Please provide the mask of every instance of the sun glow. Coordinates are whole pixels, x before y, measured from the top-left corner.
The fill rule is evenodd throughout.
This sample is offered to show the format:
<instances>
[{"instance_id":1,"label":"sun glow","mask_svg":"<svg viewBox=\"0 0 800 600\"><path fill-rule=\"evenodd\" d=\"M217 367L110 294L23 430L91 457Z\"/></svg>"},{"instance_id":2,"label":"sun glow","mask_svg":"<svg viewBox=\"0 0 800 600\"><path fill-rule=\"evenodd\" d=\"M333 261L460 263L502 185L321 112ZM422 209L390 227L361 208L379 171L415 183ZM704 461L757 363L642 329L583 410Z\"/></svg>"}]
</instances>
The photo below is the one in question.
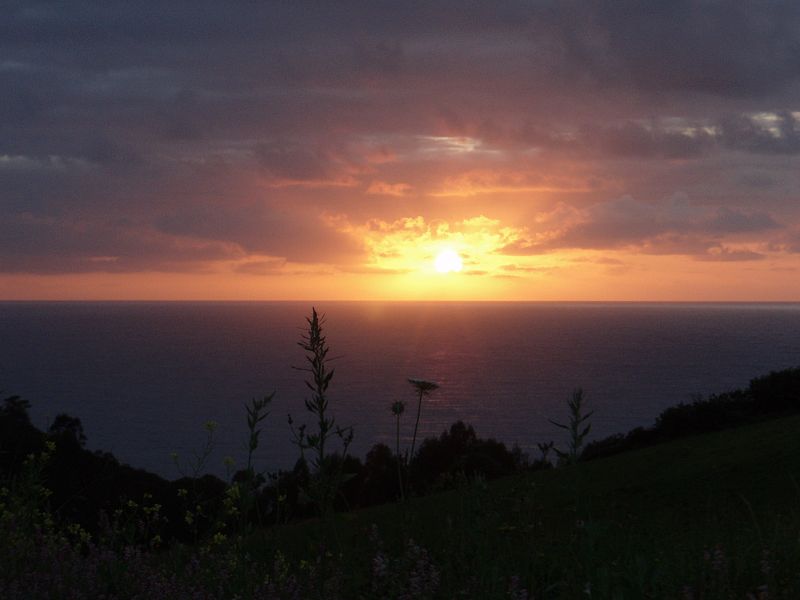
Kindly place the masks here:
<instances>
[{"instance_id":1,"label":"sun glow","mask_svg":"<svg viewBox=\"0 0 800 600\"><path fill-rule=\"evenodd\" d=\"M462 260L458 253L451 249L446 249L439 253L435 260L434 266L436 271L440 273L460 272L463 266Z\"/></svg>"}]
</instances>

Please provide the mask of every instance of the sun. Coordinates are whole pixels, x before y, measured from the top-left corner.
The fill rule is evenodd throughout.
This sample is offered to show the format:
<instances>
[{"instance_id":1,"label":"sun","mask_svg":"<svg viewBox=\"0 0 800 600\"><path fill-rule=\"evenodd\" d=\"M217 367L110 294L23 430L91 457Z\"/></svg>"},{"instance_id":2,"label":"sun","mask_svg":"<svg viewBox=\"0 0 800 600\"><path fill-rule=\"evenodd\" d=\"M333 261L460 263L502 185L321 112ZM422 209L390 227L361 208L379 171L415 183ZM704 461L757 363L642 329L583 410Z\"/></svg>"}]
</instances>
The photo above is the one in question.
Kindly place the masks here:
<instances>
[{"instance_id":1,"label":"sun","mask_svg":"<svg viewBox=\"0 0 800 600\"><path fill-rule=\"evenodd\" d=\"M446 249L439 253L436 258L434 264L436 272L443 273L458 272L462 270L462 260L458 253L451 249Z\"/></svg>"}]
</instances>

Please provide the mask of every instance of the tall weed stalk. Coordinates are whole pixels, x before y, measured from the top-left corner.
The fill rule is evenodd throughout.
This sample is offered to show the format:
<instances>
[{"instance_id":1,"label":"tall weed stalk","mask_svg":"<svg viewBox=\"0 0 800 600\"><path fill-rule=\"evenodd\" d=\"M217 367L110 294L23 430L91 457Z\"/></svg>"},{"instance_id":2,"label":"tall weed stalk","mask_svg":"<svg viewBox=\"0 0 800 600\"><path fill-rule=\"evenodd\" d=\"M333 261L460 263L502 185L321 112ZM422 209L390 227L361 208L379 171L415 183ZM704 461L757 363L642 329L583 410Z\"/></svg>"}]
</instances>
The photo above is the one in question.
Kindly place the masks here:
<instances>
[{"instance_id":1,"label":"tall weed stalk","mask_svg":"<svg viewBox=\"0 0 800 600\"><path fill-rule=\"evenodd\" d=\"M338 426L329 410L328 388L336 370L330 367L329 348L323 329L325 317L312 308L312 315L306 318L307 328L298 345L306 352L306 367L294 367L309 374L305 382L312 395L304 400L306 411L310 413L316 421L316 431L309 432L306 425L302 424L295 428L293 418L289 414L289 423L295 444L299 447L303 461L308 450L311 454L312 477L309 486L308 494L317 505L322 515L326 515L332 508L340 487L344 481L343 465L353 438L353 428ZM333 437L341 441L342 453L340 457L329 452L329 442Z\"/></svg>"},{"instance_id":2,"label":"tall weed stalk","mask_svg":"<svg viewBox=\"0 0 800 600\"><path fill-rule=\"evenodd\" d=\"M258 496L259 488L265 480L262 475L256 473L253 464L253 457L259 445L261 430L258 425L269 415L268 407L274 398L275 392L260 399L253 398L250 404L246 406L248 432L247 461L244 476L244 481L239 483L242 509L241 516L241 533L245 534L249 526L251 513L255 511L255 517L261 526L261 516L258 510Z\"/></svg>"},{"instance_id":3,"label":"tall weed stalk","mask_svg":"<svg viewBox=\"0 0 800 600\"><path fill-rule=\"evenodd\" d=\"M582 388L578 388L573 391L572 397L568 400L569 420L567 424L563 424L549 419L552 424L569 432L568 448L564 451L553 448L560 460L568 464L574 464L579 458L582 452L584 441L591 429L591 423L584 424L592 416L593 410L583 415L584 392Z\"/></svg>"},{"instance_id":4,"label":"tall weed stalk","mask_svg":"<svg viewBox=\"0 0 800 600\"><path fill-rule=\"evenodd\" d=\"M407 459L408 461L413 460L417 435L421 414L422 402L423 398L428 396L440 386L437 383L421 379L409 378L408 380L418 394L418 403L415 424L410 453Z\"/></svg>"}]
</instances>

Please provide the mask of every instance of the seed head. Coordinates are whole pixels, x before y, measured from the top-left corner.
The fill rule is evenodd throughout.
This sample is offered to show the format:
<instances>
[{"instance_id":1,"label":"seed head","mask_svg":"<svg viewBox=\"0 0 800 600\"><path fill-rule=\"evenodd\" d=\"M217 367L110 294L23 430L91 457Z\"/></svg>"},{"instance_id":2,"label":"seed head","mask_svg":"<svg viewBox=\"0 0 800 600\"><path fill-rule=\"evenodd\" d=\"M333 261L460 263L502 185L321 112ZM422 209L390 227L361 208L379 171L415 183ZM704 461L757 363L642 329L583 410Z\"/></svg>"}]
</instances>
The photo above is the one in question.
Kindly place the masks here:
<instances>
[{"instance_id":1,"label":"seed head","mask_svg":"<svg viewBox=\"0 0 800 600\"><path fill-rule=\"evenodd\" d=\"M428 395L440 386L436 383L431 381L415 378L408 378L408 382L417 389L418 392L424 395Z\"/></svg>"}]
</instances>

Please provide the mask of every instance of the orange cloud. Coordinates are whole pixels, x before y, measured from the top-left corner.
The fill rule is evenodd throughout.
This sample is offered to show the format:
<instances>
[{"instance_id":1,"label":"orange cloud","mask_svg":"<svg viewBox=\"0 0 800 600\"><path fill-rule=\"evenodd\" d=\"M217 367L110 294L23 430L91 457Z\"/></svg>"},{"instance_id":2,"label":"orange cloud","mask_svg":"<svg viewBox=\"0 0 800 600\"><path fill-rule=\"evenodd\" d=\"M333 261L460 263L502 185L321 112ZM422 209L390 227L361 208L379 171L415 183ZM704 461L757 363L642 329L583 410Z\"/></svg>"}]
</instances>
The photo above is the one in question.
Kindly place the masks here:
<instances>
[{"instance_id":1,"label":"orange cloud","mask_svg":"<svg viewBox=\"0 0 800 600\"><path fill-rule=\"evenodd\" d=\"M367 263L371 268L384 269L388 272L403 271L432 272L434 260L439 253L446 249L458 252L465 265L464 274L491 274L499 271L503 262L508 261L498 254L503 248L514 244L526 236L526 229L502 224L498 219L480 215L470 218L451 221L439 219L427 220L422 216L400 218L392 221L372 218L363 224L353 225L344 216L329 220L333 227L359 240L367 252Z\"/></svg>"},{"instance_id":2,"label":"orange cloud","mask_svg":"<svg viewBox=\"0 0 800 600\"><path fill-rule=\"evenodd\" d=\"M594 191L592 187L584 185L563 177L553 176L544 176L534 172L499 169L475 169L446 178L438 190L431 193L432 196L472 196L480 194L549 192L556 193L582 193Z\"/></svg>"},{"instance_id":3,"label":"orange cloud","mask_svg":"<svg viewBox=\"0 0 800 600\"><path fill-rule=\"evenodd\" d=\"M412 186L406 183L394 183L394 184L381 181L373 181L367 189L366 191L368 194L385 195L399 197L409 194L412 190Z\"/></svg>"}]
</instances>

